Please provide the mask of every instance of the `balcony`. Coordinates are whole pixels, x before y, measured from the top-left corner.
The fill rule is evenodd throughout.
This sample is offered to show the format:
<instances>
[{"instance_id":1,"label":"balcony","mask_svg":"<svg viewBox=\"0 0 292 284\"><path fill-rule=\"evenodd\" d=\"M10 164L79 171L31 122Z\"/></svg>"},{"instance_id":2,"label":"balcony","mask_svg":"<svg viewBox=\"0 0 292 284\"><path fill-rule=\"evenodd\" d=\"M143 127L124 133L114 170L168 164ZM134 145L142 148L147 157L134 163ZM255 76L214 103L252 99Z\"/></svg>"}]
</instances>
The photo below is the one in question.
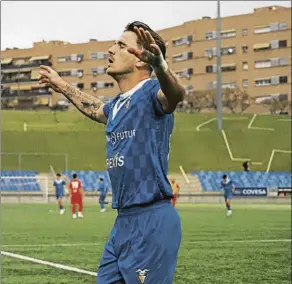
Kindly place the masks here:
<instances>
[{"instance_id":1,"label":"balcony","mask_svg":"<svg viewBox=\"0 0 292 284\"><path fill-rule=\"evenodd\" d=\"M41 65L52 66L52 63L46 60L38 60L40 61L36 61L30 62L26 64L17 65L13 65L9 64L10 65L2 64L1 65L1 70L8 70L17 69L26 68L37 67Z\"/></svg>"},{"instance_id":2,"label":"balcony","mask_svg":"<svg viewBox=\"0 0 292 284\"><path fill-rule=\"evenodd\" d=\"M34 81L32 82L36 82L39 80L35 79L31 79L31 77L28 77L24 78L18 78L20 79L12 78L3 78L1 81L2 84L17 83L30 82Z\"/></svg>"},{"instance_id":3,"label":"balcony","mask_svg":"<svg viewBox=\"0 0 292 284\"><path fill-rule=\"evenodd\" d=\"M49 90L48 88L37 89L33 90L11 90L7 88L2 90L1 91L1 97L3 98L22 97L41 96L51 96L52 94Z\"/></svg>"}]
</instances>

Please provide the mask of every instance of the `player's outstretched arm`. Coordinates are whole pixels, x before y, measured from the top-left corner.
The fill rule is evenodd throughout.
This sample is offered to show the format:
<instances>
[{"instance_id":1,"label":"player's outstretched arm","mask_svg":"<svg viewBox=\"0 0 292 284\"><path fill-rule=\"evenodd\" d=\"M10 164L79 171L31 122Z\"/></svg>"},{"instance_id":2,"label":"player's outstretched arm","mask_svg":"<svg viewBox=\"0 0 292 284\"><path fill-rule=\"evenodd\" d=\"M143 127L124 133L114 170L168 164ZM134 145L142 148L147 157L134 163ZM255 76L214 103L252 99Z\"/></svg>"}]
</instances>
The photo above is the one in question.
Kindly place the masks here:
<instances>
[{"instance_id":1,"label":"player's outstretched arm","mask_svg":"<svg viewBox=\"0 0 292 284\"><path fill-rule=\"evenodd\" d=\"M107 120L106 116L104 114L103 109L104 103L100 100L94 96L85 93L72 86L60 77L56 71L51 68L47 66L41 65L40 70L39 84L45 84L49 87L53 88L57 92L61 93L82 113L93 120L101 123L106 124Z\"/></svg>"},{"instance_id":2,"label":"player's outstretched arm","mask_svg":"<svg viewBox=\"0 0 292 284\"><path fill-rule=\"evenodd\" d=\"M158 93L158 98L162 105L164 112L170 113L174 111L178 103L183 100L185 94L185 90L177 75L173 71L169 69L168 65L164 59L161 51L159 47L149 32L144 30L143 28L139 28L135 27L135 31L139 39L142 44L143 48L142 50L138 50L133 48L128 48L128 52L132 53L141 60L149 64L154 70L159 81L161 89Z\"/></svg>"}]
</instances>

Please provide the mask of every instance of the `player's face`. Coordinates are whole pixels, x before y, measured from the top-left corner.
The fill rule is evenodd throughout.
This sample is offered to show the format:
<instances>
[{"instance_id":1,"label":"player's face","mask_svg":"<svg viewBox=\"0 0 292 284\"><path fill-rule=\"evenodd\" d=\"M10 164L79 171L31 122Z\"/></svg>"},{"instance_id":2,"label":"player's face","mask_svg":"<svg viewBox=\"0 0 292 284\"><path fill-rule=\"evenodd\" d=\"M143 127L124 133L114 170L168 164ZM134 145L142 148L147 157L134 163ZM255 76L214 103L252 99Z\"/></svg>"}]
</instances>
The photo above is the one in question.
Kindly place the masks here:
<instances>
[{"instance_id":1,"label":"player's face","mask_svg":"<svg viewBox=\"0 0 292 284\"><path fill-rule=\"evenodd\" d=\"M137 42L137 36L134 32L126 31L120 37L108 51L109 53L108 63L107 74L113 77L133 73L136 64L138 60L137 57L129 53L127 50L130 47L137 49L139 48Z\"/></svg>"}]
</instances>

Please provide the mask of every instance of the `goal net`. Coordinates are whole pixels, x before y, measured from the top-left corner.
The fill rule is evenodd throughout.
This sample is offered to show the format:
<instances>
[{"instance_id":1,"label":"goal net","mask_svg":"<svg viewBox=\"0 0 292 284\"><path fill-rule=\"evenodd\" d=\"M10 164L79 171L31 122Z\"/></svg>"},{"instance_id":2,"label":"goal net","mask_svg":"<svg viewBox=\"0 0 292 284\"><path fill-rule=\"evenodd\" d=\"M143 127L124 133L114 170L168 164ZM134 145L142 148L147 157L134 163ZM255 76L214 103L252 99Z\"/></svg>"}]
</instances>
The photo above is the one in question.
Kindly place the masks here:
<instances>
[{"instance_id":1,"label":"goal net","mask_svg":"<svg viewBox=\"0 0 292 284\"><path fill-rule=\"evenodd\" d=\"M8 199L7 201L14 199L15 201L24 202L48 202L49 184L49 179L46 177L40 177L32 176L34 177L14 176L2 176L0 181L1 195L2 200Z\"/></svg>"}]
</instances>

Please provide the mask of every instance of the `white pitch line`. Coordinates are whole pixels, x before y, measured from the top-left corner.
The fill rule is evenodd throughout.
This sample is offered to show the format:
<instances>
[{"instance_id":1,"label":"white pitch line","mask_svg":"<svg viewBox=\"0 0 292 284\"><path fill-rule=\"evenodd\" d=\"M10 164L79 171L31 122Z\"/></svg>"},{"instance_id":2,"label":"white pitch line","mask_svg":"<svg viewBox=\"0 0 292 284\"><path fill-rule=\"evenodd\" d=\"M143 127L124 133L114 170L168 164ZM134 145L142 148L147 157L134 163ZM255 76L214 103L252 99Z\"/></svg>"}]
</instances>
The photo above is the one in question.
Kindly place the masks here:
<instances>
[{"instance_id":1,"label":"white pitch line","mask_svg":"<svg viewBox=\"0 0 292 284\"><path fill-rule=\"evenodd\" d=\"M216 118L212 118L212 119L206 121L196 127L196 131L200 131L200 128L205 125L211 122L216 120Z\"/></svg>"},{"instance_id":2,"label":"white pitch line","mask_svg":"<svg viewBox=\"0 0 292 284\"><path fill-rule=\"evenodd\" d=\"M7 256L18 259L33 262L35 263L53 267L56 268L74 272L90 275L95 276L97 276L97 273L73 267L55 263L47 261L40 260L38 259L25 256L13 253L2 251L1 250L1 254Z\"/></svg>"},{"instance_id":3,"label":"white pitch line","mask_svg":"<svg viewBox=\"0 0 292 284\"><path fill-rule=\"evenodd\" d=\"M211 243L209 242L216 243L263 243L280 242L291 242L291 239L278 239L270 240L266 239L268 240L231 240L227 241L227 240L218 241L214 240L202 241L189 241L186 243Z\"/></svg>"},{"instance_id":4,"label":"white pitch line","mask_svg":"<svg viewBox=\"0 0 292 284\"><path fill-rule=\"evenodd\" d=\"M277 119L277 121L281 121L290 122L292 121L292 119Z\"/></svg>"},{"instance_id":5,"label":"white pitch line","mask_svg":"<svg viewBox=\"0 0 292 284\"><path fill-rule=\"evenodd\" d=\"M292 153L290 150L283 150L277 149L273 149L267 166L266 172L269 172L271 167L271 166L275 153L284 153L288 154Z\"/></svg>"},{"instance_id":6,"label":"white pitch line","mask_svg":"<svg viewBox=\"0 0 292 284\"><path fill-rule=\"evenodd\" d=\"M251 159L249 158L234 158L228 141L227 138L227 137L224 130L221 130L221 132L223 136L225 144L229 154L230 159L233 161L243 162L244 161L251 161ZM252 164L257 165L262 165L262 163L260 162L251 162Z\"/></svg>"},{"instance_id":7,"label":"white pitch line","mask_svg":"<svg viewBox=\"0 0 292 284\"><path fill-rule=\"evenodd\" d=\"M268 128L256 127L252 126L252 125L254 121L257 116L257 114L254 114L254 115L251 120L248 126L248 129L261 130L273 131L276 129L272 128Z\"/></svg>"},{"instance_id":8,"label":"white pitch line","mask_svg":"<svg viewBox=\"0 0 292 284\"><path fill-rule=\"evenodd\" d=\"M212 242L221 243L235 243L254 242L291 242L291 239L276 239L272 240L268 239L264 239L262 240L212 240ZM2 247L13 248L18 248L29 247L27 248L34 247L49 247L49 244L43 244L29 245L25 245L21 244L19 245L2 245ZM76 243L72 244L60 244L61 247L63 245L75 247L79 246L83 246L86 244L82 243ZM202 241L204 240L200 241L186 241L186 243L210 243L210 240L206 241ZM85 245L89 246L93 246L97 244L98 243L88 243ZM290 228L285 228L285 230L290 230ZM51 244L52 247L56 245L55 244ZM267 229L271 229L269 228L264 228ZM276 228L277 230L279 229L277 228Z\"/></svg>"},{"instance_id":9,"label":"white pitch line","mask_svg":"<svg viewBox=\"0 0 292 284\"><path fill-rule=\"evenodd\" d=\"M55 243L51 244L18 244L6 245L2 245L2 247L13 248L26 248L43 247L66 247L83 246L89 246L100 245L100 243L71 243L73 244L67 243L62 243L58 244Z\"/></svg>"}]
</instances>

